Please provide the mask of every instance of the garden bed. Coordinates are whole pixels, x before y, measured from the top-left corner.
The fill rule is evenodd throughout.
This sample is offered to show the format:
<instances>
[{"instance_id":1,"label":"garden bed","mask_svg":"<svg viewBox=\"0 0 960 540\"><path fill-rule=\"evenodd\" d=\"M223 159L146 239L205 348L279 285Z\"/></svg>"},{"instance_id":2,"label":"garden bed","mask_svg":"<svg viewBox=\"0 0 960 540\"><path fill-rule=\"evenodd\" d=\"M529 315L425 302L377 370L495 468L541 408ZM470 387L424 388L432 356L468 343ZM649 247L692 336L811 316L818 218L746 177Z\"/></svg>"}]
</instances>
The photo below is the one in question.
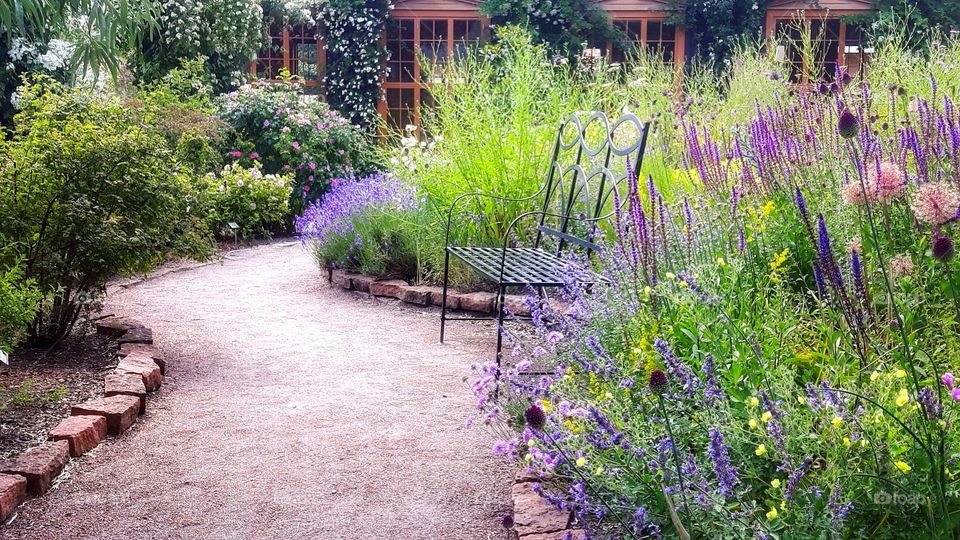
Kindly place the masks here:
<instances>
[{"instance_id":1,"label":"garden bed","mask_svg":"<svg viewBox=\"0 0 960 540\"><path fill-rule=\"evenodd\" d=\"M103 390L103 374L116 364L116 342L94 334L67 339L58 349L47 354L41 349L22 349L11 355L10 366L0 366L0 460L10 458L46 440L49 430L70 414L71 405L100 396Z\"/></svg>"}]
</instances>

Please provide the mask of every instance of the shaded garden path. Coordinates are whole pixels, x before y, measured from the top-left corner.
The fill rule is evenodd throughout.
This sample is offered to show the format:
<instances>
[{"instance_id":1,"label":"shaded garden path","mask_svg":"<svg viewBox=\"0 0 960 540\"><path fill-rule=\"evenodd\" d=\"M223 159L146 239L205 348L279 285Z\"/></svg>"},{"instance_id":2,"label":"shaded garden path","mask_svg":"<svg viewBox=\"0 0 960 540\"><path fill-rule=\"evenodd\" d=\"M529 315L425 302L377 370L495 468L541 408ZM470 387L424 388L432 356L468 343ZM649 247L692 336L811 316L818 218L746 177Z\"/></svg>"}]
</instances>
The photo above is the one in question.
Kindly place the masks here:
<instances>
[{"instance_id":1,"label":"shaded garden path","mask_svg":"<svg viewBox=\"0 0 960 540\"><path fill-rule=\"evenodd\" d=\"M299 245L278 243L231 254L223 263L174 272L113 293L105 312L133 316L151 328L170 365L164 387L148 404L148 412L132 430L71 464L68 480L41 499L26 503L16 521L0 535L12 538L202 538L206 539L315 538L358 539L466 539L501 538L498 516L509 507L509 471L488 452L493 439L483 428L463 429L474 402L464 378L472 361L490 353L492 332L458 324L446 346L437 344L438 317L327 288L309 253Z\"/></svg>"}]
</instances>

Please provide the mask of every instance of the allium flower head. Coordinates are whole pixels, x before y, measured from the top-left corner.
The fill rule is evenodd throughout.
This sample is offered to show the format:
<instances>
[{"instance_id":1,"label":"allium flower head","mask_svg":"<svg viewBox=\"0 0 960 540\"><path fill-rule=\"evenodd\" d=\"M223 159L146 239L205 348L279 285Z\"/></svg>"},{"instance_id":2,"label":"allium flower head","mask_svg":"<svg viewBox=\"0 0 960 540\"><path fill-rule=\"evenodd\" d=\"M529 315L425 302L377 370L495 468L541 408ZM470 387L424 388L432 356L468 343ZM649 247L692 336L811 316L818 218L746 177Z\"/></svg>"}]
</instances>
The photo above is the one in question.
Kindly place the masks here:
<instances>
[{"instance_id":1,"label":"allium flower head","mask_svg":"<svg viewBox=\"0 0 960 540\"><path fill-rule=\"evenodd\" d=\"M849 139L854 137L859 133L860 127L860 120L855 114L848 109L845 108L840 114L837 125L839 134L844 138Z\"/></svg>"},{"instance_id":2,"label":"allium flower head","mask_svg":"<svg viewBox=\"0 0 960 540\"><path fill-rule=\"evenodd\" d=\"M871 186L875 192L877 199L881 202L888 202L896 199L904 194L906 187L906 176L899 166L889 161L884 161L879 164L879 173L876 167L868 167L867 176L867 184Z\"/></svg>"},{"instance_id":3,"label":"allium flower head","mask_svg":"<svg viewBox=\"0 0 960 540\"><path fill-rule=\"evenodd\" d=\"M515 522L514 518L512 514L508 513L503 515L501 523L504 528L509 529L513 529Z\"/></svg>"},{"instance_id":4,"label":"allium flower head","mask_svg":"<svg viewBox=\"0 0 960 540\"><path fill-rule=\"evenodd\" d=\"M891 276L895 279L911 276L915 270L915 266L911 258L908 254L898 254L891 258L889 262Z\"/></svg>"},{"instance_id":5,"label":"allium flower head","mask_svg":"<svg viewBox=\"0 0 960 540\"><path fill-rule=\"evenodd\" d=\"M669 383L666 373L662 370L657 369L652 371L649 378L649 386L654 392L659 393L665 392Z\"/></svg>"},{"instance_id":6,"label":"allium flower head","mask_svg":"<svg viewBox=\"0 0 960 540\"><path fill-rule=\"evenodd\" d=\"M934 237L932 248L934 258L941 262L945 262L951 259L955 250L952 240L949 237L939 234Z\"/></svg>"},{"instance_id":7,"label":"allium flower head","mask_svg":"<svg viewBox=\"0 0 960 540\"><path fill-rule=\"evenodd\" d=\"M874 202L877 198L877 192L875 184L868 182L862 184L857 179L844 185L841 189L841 198L847 204L853 206L860 206L865 204Z\"/></svg>"},{"instance_id":8,"label":"allium flower head","mask_svg":"<svg viewBox=\"0 0 960 540\"><path fill-rule=\"evenodd\" d=\"M546 424L546 416L542 408L535 404L527 408L524 413L524 417L527 425L536 430L541 430Z\"/></svg>"},{"instance_id":9,"label":"allium flower head","mask_svg":"<svg viewBox=\"0 0 960 540\"><path fill-rule=\"evenodd\" d=\"M933 182L921 186L914 195L911 206L917 219L931 226L940 226L954 219L960 206L960 194L955 187L943 182Z\"/></svg>"}]
</instances>

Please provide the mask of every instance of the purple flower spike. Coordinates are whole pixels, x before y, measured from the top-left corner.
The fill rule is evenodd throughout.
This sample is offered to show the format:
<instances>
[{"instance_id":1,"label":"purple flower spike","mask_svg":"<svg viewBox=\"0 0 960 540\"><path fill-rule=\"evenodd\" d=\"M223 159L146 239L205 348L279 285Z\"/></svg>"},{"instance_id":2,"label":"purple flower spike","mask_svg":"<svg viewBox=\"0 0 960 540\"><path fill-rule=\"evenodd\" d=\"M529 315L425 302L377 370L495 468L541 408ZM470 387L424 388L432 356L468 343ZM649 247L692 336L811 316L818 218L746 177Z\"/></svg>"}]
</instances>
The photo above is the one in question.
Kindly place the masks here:
<instances>
[{"instance_id":1,"label":"purple flower spike","mask_svg":"<svg viewBox=\"0 0 960 540\"><path fill-rule=\"evenodd\" d=\"M733 466L729 456L729 447L725 444L722 432L717 427L711 427L709 431L709 437L708 452L712 463L713 471L719 484L718 492L728 498L732 498L735 494L734 490L739 482L737 468Z\"/></svg>"}]
</instances>

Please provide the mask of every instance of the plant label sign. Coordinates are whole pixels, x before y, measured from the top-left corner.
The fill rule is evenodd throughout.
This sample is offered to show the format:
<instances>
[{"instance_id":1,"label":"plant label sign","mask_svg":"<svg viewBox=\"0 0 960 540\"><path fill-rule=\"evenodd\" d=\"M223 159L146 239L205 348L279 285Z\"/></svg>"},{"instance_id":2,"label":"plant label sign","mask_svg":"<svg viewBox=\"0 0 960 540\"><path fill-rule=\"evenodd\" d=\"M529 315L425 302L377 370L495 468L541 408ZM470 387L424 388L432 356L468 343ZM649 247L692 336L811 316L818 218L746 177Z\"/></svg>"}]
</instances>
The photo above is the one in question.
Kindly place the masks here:
<instances>
[{"instance_id":1,"label":"plant label sign","mask_svg":"<svg viewBox=\"0 0 960 540\"><path fill-rule=\"evenodd\" d=\"M229 222L228 225L230 229L234 230L239 229L239 225L235 222Z\"/></svg>"},{"instance_id":2,"label":"plant label sign","mask_svg":"<svg viewBox=\"0 0 960 540\"><path fill-rule=\"evenodd\" d=\"M6 365L9 365L9 354L1 349L0 350L0 362L1 362Z\"/></svg>"}]
</instances>

